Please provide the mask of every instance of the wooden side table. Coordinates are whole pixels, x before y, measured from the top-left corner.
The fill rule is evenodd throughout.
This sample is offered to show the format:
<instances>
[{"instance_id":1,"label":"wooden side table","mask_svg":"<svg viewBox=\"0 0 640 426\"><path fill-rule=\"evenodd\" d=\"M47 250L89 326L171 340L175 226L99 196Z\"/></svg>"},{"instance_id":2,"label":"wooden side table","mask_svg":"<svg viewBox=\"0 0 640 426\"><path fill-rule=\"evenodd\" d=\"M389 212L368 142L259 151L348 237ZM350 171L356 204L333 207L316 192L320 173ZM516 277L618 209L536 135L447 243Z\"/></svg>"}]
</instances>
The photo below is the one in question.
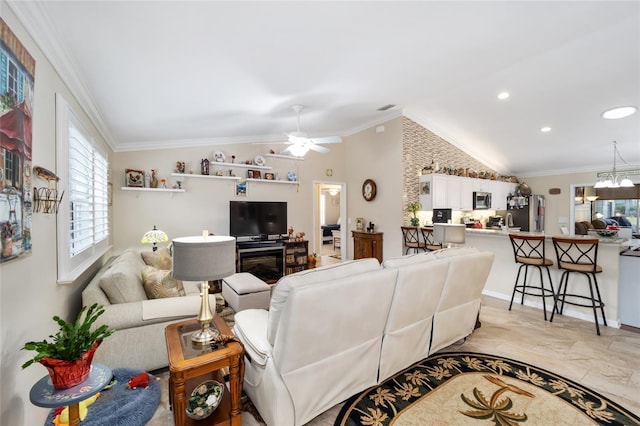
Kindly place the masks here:
<instances>
[{"instance_id":1,"label":"wooden side table","mask_svg":"<svg viewBox=\"0 0 640 426\"><path fill-rule=\"evenodd\" d=\"M206 419L207 424L241 426L241 406L240 401L244 370L244 350L241 344L236 342L230 342L225 345L208 344L200 345L192 343L190 335L201 327L196 319L192 319L172 324L166 327L165 332L169 361L169 396L176 426L203 424L186 416L186 407L187 397L199 383L213 378L224 384L220 370L229 367L229 388L225 389L222 400L212 415ZM232 335L231 330L222 318L215 314L213 323L220 333L226 335Z\"/></svg>"},{"instance_id":2,"label":"wooden side table","mask_svg":"<svg viewBox=\"0 0 640 426\"><path fill-rule=\"evenodd\" d=\"M354 260L365 258L377 258L380 263L383 263L383 232L374 232L352 231L352 235L354 240Z\"/></svg>"},{"instance_id":3,"label":"wooden side table","mask_svg":"<svg viewBox=\"0 0 640 426\"><path fill-rule=\"evenodd\" d=\"M101 391L111 380L112 376L112 372L108 367L96 363L92 363L89 377L83 382L77 385L67 389L58 390L54 388L48 375L39 380L32 388L30 392L30 401L35 405L48 408L55 408L63 406L69 406L69 426L78 426L80 422L79 413L79 403Z\"/></svg>"}]
</instances>

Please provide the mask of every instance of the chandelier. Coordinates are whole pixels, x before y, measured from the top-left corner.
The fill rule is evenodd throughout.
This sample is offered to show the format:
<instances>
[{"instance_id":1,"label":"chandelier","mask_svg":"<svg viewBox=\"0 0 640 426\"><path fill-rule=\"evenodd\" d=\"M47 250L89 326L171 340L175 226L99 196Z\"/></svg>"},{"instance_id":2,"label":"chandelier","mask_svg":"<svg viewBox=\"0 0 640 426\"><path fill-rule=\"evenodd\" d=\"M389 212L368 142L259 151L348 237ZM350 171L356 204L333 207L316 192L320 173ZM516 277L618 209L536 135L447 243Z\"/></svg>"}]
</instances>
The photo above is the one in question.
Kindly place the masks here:
<instances>
[{"instance_id":1,"label":"chandelier","mask_svg":"<svg viewBox=\"0 0 640 426\"><path fill-rule=\"evenodd\" d=\"M593 188L609 188L632 187L635 185L628 176L633 175L640 174L640 170L622 170L618 171L616 168L616 161L618 157L624 162L626 163L620 154L617 148L617 142L613 140L614 149L613 168L611 172L601 172L597 174L598 179Z\"/></svg>"}]
</instances>

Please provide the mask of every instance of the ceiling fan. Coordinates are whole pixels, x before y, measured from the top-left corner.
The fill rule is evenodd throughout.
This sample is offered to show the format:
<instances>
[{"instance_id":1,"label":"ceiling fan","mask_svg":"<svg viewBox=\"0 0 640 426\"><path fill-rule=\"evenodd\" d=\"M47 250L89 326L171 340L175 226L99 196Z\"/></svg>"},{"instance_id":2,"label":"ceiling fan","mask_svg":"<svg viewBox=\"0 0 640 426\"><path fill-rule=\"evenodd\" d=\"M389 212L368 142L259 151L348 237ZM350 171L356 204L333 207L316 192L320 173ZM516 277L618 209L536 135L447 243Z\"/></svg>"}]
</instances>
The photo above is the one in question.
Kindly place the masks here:
<instances>
[{"instance_id":1,"label":"ceiling fan","mask_svg":"<svg viewBox=\"0 0 640 426\"><path fill-rule=\"evenodd\" d=\"M306 133L300 131L300 113L305 107L301 105L293 105L292 110L297 113L297 129L295 132L285 133L288 138L289 147L282 151L282 153L298 157L302 157L310 150L322 153L327 153L331 150L318 144L322 144L340 143L342 141L341 137L335 136L316 138L309 138Z\"/></svg>"}]
</instances>

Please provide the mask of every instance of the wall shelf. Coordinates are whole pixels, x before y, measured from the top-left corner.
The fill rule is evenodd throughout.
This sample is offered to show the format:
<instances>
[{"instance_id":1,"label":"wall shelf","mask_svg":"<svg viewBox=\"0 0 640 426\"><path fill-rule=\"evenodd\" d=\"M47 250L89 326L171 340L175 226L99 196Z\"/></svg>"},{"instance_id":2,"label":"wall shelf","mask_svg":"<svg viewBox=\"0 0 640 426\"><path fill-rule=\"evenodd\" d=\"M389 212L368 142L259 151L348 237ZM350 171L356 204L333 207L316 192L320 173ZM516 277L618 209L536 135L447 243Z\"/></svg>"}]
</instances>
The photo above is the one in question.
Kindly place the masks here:
<instances>
[{"instance_id":1,"label":"wall shelf","mask_svg":"<svg viewBox=\"0 0 640 426\"><path fill-rule=\"evenodd\" d=\"M132 191L137 192L136 196L139 196L140 192L159 192L170 193L173 197L173 193L182 193L187 192L183 189L165 188L158 188L136 187L121 187L121 190L126 191Z\"/></svg>"},{"instance_id":2,"label":"wall shelf","mask_svg":"<svg viewBox=\"0 0 640 426\"><path fill-rule=\"evenodd\" d=\"M226 175L220 176L212 175L190 174L173 173L170 175L174 177L193 178L218 179L227 180L240 180L243 178L236 176L224 176ZM222 163L218 163L216 164L220 164Z\"/></svg>"},{"instance_id":3,"label":"wall shelf","mask_svg":"<svg viewBox=\"0 0 640 426\"><path fill-rule=\"evenodd\" d=\"M250 169L263 170L270 170L273 168L270 166L260 166L253 164L234 163L220 162L211 161L209 164L209 167L221 166L230 167L234 167Z\"/></svg>"},{"instance_id":4,"label":"wall shelf","mask_svg":"<svg viewBox=\"0 0 640 426\"><path fill-rule=\"evenodd\" d=\"M275 184L282 184L299 185L299 181L295 181L277 180L259 179L247 178L246 181L249 182L255 182Z\"/></svg>"},{"instance_id":5,"label":"wall shelf","mask_svg":"<svg viewBox=\"0 0 640 426\"><path fill-rule=\"evenodd\" d=\"M286 159L291 160L304 161L304 157L297 157L288 155L278 154L265 154L264 157L273 158Z\"/></svg>"}]
</instances>

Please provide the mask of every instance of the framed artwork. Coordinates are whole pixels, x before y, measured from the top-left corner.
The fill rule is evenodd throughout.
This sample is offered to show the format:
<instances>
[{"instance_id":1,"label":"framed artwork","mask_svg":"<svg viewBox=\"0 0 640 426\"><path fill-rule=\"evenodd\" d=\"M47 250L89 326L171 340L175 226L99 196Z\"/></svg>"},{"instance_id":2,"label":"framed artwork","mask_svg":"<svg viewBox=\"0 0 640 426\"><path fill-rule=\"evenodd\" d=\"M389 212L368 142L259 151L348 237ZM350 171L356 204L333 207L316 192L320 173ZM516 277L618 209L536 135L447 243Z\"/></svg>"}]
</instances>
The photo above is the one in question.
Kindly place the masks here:
<instances>
[{"instance_id":1,"label":"framed artwork","mask_svg":"<svg viewBox=\"0 0 640 426\"><path fill-rule=\"evenodd\" d=\"M144 187L144 171L131 169L125 169L125 183L126 187Z\"/></svg>"},{"instance_id":2,"label":"framed artwork","mask_svg":"<svg viewBox=\"0 0 640 426\"><path fill-rule=\"evenodd\" d=\"M11 261L32 251L32 215L34 208L33 195L38 194L39 188L33 186L32 166L32 150L33 146L32 117L34 100L35 60L1 17L0 20L0 201L0 263ZM41 188L45 191L49 191L48 185L44 183Z\"/></svg>"},{"instance_id":3,"label":"framed artwork","mask_svg":"<svg viewBox=\"0 0 640 426\"><path fill-rule=\"evenodd\" d=\"M237 196L246 197L247 195L247 183L245 182L240 182L240 181L235 183L235 195Z\"/></svg>"},{"instance_id":4,"label":"framed artwork","mask_svg":"<svg viewBox=\"0 0 640 426\"><path fill-rule=\"evenodd\" d=\"M420 185L420 195L430 195L430 182L422 182Z\"/></svg>"},{"instance_id":5,"label":"framed artwork","mask_svg":"<svg viewBox=\"0 0 640 426\"><path fill-rule=\"evenodd\" d=\"M253 179L261 179L261 172L258 170L248 170L248 178Z\"/></svg>"},{"instance_id":6,"label":"framed artwork","mask_svg":"<svg viewBox=\"0 0 640 426\"><path fill-rule=\"evenodd\" d=\"M265 173L264 178L266 180L275 180L275 175L272 173Z\"/></svg>"},{"instance_id":7,"label":"framed artwork","mask_svg":"<svg viewBox=\"0 0 640 426\"><path fill-rule=\"evenodd\" d=\"M363 231L364 229L364 218L360 217L357 217L356 220L356 229L360 231Z\"/></svg>"}]
</instances>

